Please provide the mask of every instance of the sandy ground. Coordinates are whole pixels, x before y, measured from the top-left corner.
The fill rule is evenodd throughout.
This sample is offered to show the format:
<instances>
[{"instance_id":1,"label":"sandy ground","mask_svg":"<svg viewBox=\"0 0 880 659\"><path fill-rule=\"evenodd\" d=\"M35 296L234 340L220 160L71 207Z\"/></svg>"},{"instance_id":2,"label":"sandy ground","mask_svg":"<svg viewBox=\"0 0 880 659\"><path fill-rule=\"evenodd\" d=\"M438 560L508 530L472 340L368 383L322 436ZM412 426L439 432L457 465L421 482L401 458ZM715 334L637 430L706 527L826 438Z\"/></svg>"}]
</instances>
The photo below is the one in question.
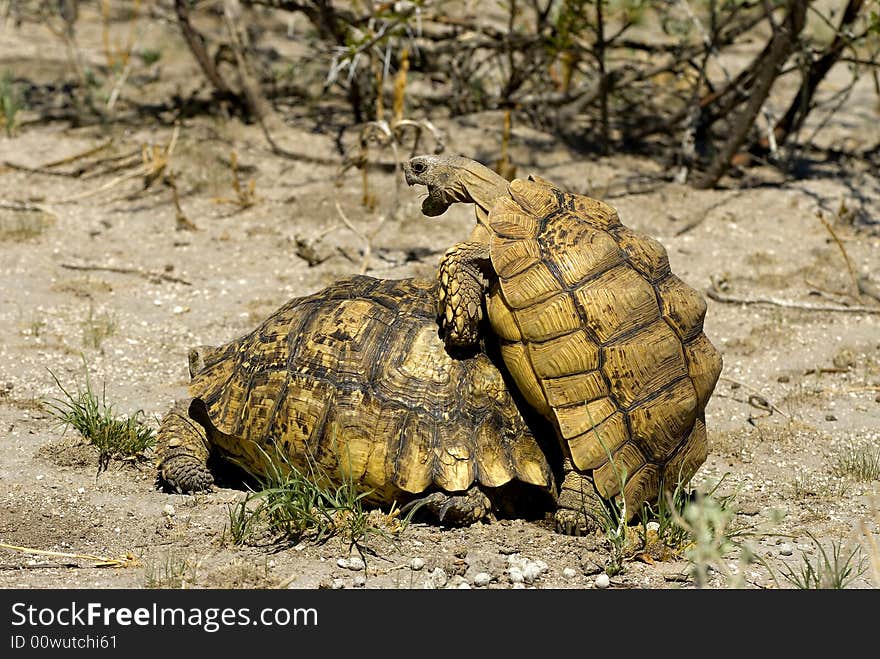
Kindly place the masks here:
<instances>
[{"instance_id":1,"label":"sandy ground","mask_svg":"<svg viewBox=\"0 0 880 659\"><path fill-rule=\"evenodd\" d=\"M557 535L548 521L503 520L452 530L415 523L392 542L378 537L366 543L367 568L347 562L352 550L338 537L321 544L233 546L227 541L228 507L244 494L231 488L189 497L156 491L151 462L114 462L97 477L97 454L71 431L63 433L39 401L61 395L53 376L72 389L85 381L84 368L120 414L143 410L152 425L186 389L188 346L222 343L243 334L291 297L310 293L362 268L367 236L371 236L365 272L378 277L432 276L442 250L468 234L472 219L467 208L455 208L441 218L425 219L418 210L422 198L389 168L372 168L368 179L377 207L364 208L360 171L339 172L334 133L307 119L294 122L281 138L324 163L273 157L259 130L236 121L206 117L183 120L172 161L186 222L178 219L169 189L158 184L144 189L143 176L112 182L132 169L71 177L0 167L0 200L37 200L47 212L0 209L0 508L0 544L128 560L125 567L95 567L95 561L0 549L0 588L280 587L323 588L515 587L510 568L534 565L528 588L593 588L609 556L609 545L603 537L574 538ZM667 247L673 271L699 290L714 286L729 298L782 300L792 307L709 301L705 332L724 355L725 370L707 409L710 455L693 484L708 489L725 477L715 495L734 495L735 522L752 551L766 562L739 567L741 551L731 551L723 562L743 576L736 584L749 588L791 587L779 574L822 557L817 547L855 551L864 568L848 587L880 587L870 568L870 542L878 543L879 483L834 470L842 456L880 449L880 303L866 294L854 299L853 274L880 288L880 172L858 161L810 162L796 181L762 169L726 189L699 191L666 182L664 167L646 158L619 155L603 158L570 152L548 135L516 126L511 147L519 175L532 172L617 206L625 225L651 233ZM113 146L88 160L169 143L173 128L151 124L77 128L58 122L23 125L13 138L0 137L0 160L31 168L88 150L113 137ZM496 158L500 116L492 113L436 122L447 136L447 149L491 162ZM652 561L634 556L610 582L610 588L688 588L696 584L686 558ZM840 130L830 132L829 145L846 148L877 125L876 97L865 83L838 116ZM12 33L0 52L0 68L22 66L34 47L26 30ZM243 181L253 180L256 203L244 209L232 202L230 152L236 152ZM313 266L299 255L304 241L324 260ZM707 585L717 589L730 584L717 564ZM812 307L868 306L870 312L822 311ZM375 149L371 162L391 164L390 149ZM60 60L46 64L45 78L55 76ZM337 203L356 231L341 223Z\"/></svg>"}]
</instances>

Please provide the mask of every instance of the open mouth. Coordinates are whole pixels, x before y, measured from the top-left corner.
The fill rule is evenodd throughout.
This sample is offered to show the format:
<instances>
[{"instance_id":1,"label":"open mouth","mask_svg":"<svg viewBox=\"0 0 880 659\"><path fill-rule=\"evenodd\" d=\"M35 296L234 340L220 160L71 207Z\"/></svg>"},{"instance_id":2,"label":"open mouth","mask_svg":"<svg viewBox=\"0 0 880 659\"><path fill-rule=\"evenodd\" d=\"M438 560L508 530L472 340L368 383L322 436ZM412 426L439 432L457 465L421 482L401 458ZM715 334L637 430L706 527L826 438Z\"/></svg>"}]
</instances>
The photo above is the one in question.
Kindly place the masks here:
<instances>
[{"instance_id":1,"label":"open mouth","mask_svg":"<svg viewBox=\"0 0 880 659\"><path fill-rule=\"evenodd\" d=\"M446 199L441 188L428 186L428 196L423 200L421 208L424 215L432 217L443 214L451 204Z\"/></svg>"}]
</instances>

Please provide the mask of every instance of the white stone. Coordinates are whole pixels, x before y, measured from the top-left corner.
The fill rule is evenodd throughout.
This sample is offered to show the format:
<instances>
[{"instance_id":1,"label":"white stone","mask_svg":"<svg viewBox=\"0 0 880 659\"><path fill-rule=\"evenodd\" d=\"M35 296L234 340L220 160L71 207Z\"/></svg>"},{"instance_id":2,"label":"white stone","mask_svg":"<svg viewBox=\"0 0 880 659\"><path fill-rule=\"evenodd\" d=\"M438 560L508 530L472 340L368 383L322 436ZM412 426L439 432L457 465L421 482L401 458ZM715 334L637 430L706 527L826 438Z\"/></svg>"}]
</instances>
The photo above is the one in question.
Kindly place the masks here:
<instances>
[{"instance_id":1,"label":"white stone","mask_svg":"<svg viewBox=\"0 0 880 659\"><path fill-rule=\"evenodd\" d=\"M522 570L518 567L515 566L508 569L508 576L510 581L515 584L524 582L524 575Z\"/></svg>"},{"instance_id":2,"label":"white stone","mask_svg":"<svg viewBox=\"0 0 880 659\"><path fill-rule=\"evenodd\" d=\"M488 586L492 579L491 575L485 572L480 572L475 575L473 579L474 586L483 587Z\"/></svg>"},{"instance_id":3,"label":"white stone","mask_svg":"<svg viewBox=\"0 0 880 659\"><path fill-rule=\"evenodd\" d=\"M597 588L604 589L608 588L610 585L610 579L607 574L599 574L595 579L595 585Z\"/></svg>"},{"instance_id":4,"label":"white stone","mask_svg":"<svg viewBox=\"0 0 880 659\"><path fill-rule=\"evenodd\" d=\"M448 578L445 571L441 568L437 567L429 573L430 578L433 583L436 587L441 588L447 584Z\"/></svg>"},{"instance_id":5,"label":"white stone","mask_svg":"<svg viewBox=\"0 0 880 659\"><path fill-rule=\"evenodd\" d=\"M564 577L569 579L574 578L577 574L576 570L570 567L567 567L563 569L563 575Z\"/></svg>"},{"instance_id":6,"label":"white stone","mask_svg":"<svg viewBox=\"0 0 880 659\"><path fill-rule=\"evenodd\" d=\"M416 557L410 561L409 567L414 571L418 571L424 568L425 562L422 558Z\"/></svg>"}]
</instances>

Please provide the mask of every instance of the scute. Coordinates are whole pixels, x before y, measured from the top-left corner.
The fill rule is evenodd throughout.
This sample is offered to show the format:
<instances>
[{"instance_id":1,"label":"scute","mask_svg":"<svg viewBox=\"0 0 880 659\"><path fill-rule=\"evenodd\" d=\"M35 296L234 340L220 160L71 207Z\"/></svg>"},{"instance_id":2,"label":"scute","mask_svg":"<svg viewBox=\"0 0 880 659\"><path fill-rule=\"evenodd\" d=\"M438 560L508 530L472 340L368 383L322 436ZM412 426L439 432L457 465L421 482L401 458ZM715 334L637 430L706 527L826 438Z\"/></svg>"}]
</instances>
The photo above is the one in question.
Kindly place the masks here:
<instances>
[{"instance_id":1,"label":"scute","mask_svg":"<svg viewBox=\"0 0 880 659\"><path fill-rule=\"evenodd\" d=\"M622 225L615 209L599 200L560 191L544 180L514 180L509 187L510 197L495 203L488 215L490 257L500 284L488 293L487 312L490 323L501 338L504 361L527 401L554 423L564 447L578 471L591 471L599 493L610 497L623 492L633 514L639 503L657 497L662 479L669 479L671 470L687 481L705 460L707 452L703 411L713 390L722 366L720 355L702 332L706 299L671 272L665 247L652 237ZM524 237L517 242L512 225L519 226Z\"/></svg>"},{"instance_id":2,"label":"scute","mask_svg":"<svg viewBox=\"0 0 880 659\"><path fill-rule=\"evenodd\" d=\"M447 353L435 321L436 284L414 280L386 281L360 276L343 280L325 290L287 303L250 333L222 347L204 352L204 366L191 381L190 396L203 407L214 432L208 434L222 452L257 474L265 471L267 459L279 450L290 464L307 471L317 465L338 481L350 479L371 492L370 500L388 503L402 494L417 494L432 488L457 493L477 484L495 488L517 479L550 491L554 479L549 464L510 393L500 371L483 352L461 359Z\"/></svg>"}]
</instances>

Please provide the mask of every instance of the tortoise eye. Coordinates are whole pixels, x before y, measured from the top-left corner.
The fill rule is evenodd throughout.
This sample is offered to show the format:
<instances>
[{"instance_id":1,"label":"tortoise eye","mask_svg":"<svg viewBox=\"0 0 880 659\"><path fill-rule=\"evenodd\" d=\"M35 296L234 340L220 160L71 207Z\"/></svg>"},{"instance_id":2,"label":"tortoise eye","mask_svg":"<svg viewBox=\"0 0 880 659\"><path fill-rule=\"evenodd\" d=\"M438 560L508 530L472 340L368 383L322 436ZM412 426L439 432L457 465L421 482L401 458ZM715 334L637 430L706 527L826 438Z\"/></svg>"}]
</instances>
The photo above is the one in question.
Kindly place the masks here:
<instances>
[{"instance_id":1,"label":"tortoise eye","mask_svg":"<svg viewBox=\"0 0 880 659\"><path fill-rule=\"evenodd\" d=\"M420 174L425 172L427 168L423 162L417 161L412 164L412 171L417 174Z\"/></svg>"}]
</instances>

